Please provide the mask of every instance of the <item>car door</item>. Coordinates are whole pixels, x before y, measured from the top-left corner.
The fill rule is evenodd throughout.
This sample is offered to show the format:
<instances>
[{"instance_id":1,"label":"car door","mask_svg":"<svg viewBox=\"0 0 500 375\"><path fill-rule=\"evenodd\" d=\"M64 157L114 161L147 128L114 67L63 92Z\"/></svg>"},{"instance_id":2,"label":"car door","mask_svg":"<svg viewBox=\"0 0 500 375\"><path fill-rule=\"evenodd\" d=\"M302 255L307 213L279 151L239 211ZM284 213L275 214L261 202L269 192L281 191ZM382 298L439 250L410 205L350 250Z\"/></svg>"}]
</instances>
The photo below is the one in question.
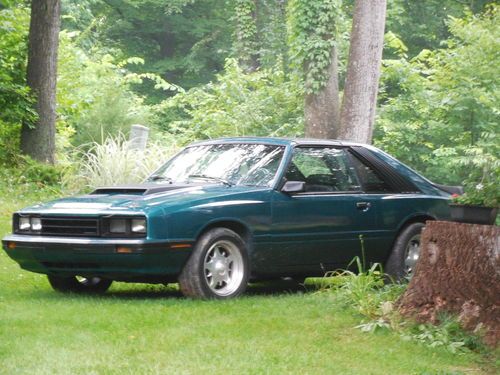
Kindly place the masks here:
<instances>
[{"instance_id":1,"label":"car door","mask_svg":"<svg viewBox=\"0 0 500 375\"><path fill-rule=\"evenodd\" d=\"M362 242L366 249L372 249L374 234L377 230L377 214L373 208L378 197L363 193L361 184L351 160L352 156L346 147L320 147L296 147L284 177L289 181L302 181L306 184L303 192L292 194L275 191L272 202L272 236L273 242L272 261L282 267L310 272L322 272L345 266L356 256L361 254Z\"/></svg>"}]
</instances>

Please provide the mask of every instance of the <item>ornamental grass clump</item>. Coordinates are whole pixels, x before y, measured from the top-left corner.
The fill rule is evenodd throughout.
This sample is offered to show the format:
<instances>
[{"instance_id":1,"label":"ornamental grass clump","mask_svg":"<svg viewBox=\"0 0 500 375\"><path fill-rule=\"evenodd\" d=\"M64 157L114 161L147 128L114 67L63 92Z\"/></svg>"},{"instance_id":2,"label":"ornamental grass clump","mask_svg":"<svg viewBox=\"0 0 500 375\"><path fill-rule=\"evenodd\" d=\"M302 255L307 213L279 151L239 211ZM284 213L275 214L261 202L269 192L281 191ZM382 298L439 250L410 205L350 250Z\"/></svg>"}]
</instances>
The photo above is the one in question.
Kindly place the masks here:
<instances>
[{"instance_id":1,"label":"ornamental grass clump","mask_svg":"<svg viewBox=\"0 0 500 375\"><path fill-rule=\"evenodd\" d=\"M79 185L88 188L93 188L99 186L108 186L141 182L172 155L178 147L174 143L167 145L156 142L148 144L145 150L139 150L131 148L128 141L122 134L116 137L109 137L101 144L96 142L92 143L88 149L80 154L80 160L76 174L76 180Z\"/></svg>"}]
</instances>

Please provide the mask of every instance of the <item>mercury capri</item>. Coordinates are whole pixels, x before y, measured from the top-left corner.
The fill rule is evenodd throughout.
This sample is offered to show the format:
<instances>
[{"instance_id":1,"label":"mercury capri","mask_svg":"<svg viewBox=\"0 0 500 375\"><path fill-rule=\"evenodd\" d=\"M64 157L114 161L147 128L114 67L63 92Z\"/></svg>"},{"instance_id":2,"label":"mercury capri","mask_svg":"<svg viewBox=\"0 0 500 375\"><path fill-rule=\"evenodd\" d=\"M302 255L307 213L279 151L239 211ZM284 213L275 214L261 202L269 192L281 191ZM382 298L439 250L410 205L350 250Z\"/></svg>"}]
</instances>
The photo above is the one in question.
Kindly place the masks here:
<instances>
[{"instance_id":1,"label":"mercury capri","mask_svg":"<svg viewBox=\"0 0 500 375\"><path fill-rule=\"evenodd\" d=\"M49 283L58 292L105 292L113 281L154 283L178 283L183 294L195 298L232 298L244 292L249 281L284 277L299 278L324 275L327 271L344 268L363 251L367 263L381 263L388 274L398 280L411 275L418 259L421 231L427 220L446 220L450 218L449 205L450 189L433 183L384 152L370 145L330 140L263 138L232 138L200 142L188 146L160 167L143 183L124 186L99 187L89 194L61 199L25 208L13 214L13 232L2 239L3 249L22 269L47 275Z\"/></svg>"}]
</instances>

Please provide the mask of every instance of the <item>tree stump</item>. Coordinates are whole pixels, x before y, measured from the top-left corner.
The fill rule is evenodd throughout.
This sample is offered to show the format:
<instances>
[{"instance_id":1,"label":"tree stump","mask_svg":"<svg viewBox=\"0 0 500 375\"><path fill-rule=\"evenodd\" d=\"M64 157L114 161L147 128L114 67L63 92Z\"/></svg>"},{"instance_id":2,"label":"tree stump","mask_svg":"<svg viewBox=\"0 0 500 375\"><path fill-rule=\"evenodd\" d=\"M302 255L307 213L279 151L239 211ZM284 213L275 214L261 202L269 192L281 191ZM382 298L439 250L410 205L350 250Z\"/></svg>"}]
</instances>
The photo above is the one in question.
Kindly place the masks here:
<instances>
[{"instance_id":1,"label":"tree stump","mask_svg":"<svg viewBox=\"0 0 500 375\"><path fill-rule=\"evenodd\" d=\"M406 291L398 302L399 311L405 316L413 317L420 322L438 323L438 313L445 312L458 315L459 320L465 330L484 332L484 342L495 347L500 339L500 227L493 226L434 221L428 221L422 233L420 255L415 271Z\"/></svg>"}]
</instances>

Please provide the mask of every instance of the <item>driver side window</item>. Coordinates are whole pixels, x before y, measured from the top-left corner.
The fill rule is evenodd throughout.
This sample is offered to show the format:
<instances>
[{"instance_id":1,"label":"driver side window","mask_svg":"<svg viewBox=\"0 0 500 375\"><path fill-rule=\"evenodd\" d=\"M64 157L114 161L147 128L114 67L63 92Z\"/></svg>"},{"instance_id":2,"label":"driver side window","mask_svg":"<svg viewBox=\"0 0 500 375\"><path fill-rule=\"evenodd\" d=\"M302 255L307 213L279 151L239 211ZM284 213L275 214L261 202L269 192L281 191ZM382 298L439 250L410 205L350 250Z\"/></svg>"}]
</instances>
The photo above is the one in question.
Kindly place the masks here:
<instances>
[{"instance_id":1,"label":"driver side window","mask_svg":"<svg viewBox=\"0 0 500 375\"><path fill-rule=\"evenodd\" d=\"M361 187L355 171L349 162L349 156L346 150L329 147L299 147L294 150L292 162L285 176L288 181L301 181L305 182L305 192L333 192L360 191Z\"/></svg>"}]
</instances>

